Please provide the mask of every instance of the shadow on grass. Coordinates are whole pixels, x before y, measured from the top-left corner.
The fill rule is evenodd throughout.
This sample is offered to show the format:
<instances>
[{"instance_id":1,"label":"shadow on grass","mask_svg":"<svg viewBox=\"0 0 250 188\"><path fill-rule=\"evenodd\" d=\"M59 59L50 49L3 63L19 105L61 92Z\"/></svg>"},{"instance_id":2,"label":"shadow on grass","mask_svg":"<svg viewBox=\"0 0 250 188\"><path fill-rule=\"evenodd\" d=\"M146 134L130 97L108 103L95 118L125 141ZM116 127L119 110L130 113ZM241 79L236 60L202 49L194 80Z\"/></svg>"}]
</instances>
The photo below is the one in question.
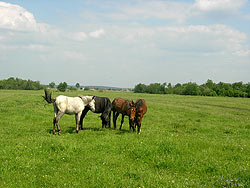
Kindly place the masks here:
<instances>
[{"instance_id":1,"label":"shadow on grass","mask_svg":"<svg viewBox=\"0 0 250 188\"><path fill-rule=\"evenodd\" d=\"M74 127L70 127L64 132L72 134L76 133L76 128ZM83 128L83 130L79 130L79 132L82 131L87 130L98 131L102 131L102 129L100 128ZM47 131L49 134L53 134L53 129L47 129ZM58 134L57 129L56 130L56 134Z\"/></svg>"},{"instance_id":2,"label":"shadow on grass","mask_svg":"<svg viewBox=\"0 0 250 188\"><path fill-rule=\"evenodd\" d=\"M118 128L117 133L114 134L118 134L121 135L123 134L130 133L130 131L128 130L123 129L121 130L120 131ZM132 133L133 132L131 132L131 133Z\"/></svg>"},{"instance_id":3,"label":"shadow on grass","mask_svg":"<svg viewBox=\"0 0 250 188\"><path fill-rule=\"evenodd\" d=\"M94 128L90 127L87 127L83 128L83 130L79 130L79 132L87 130L96 131L101 131L99 132L107 130L116 131L118 132L114 133L120 135L128 133L134 133L129 131L129 130L122 129L122 130L117 129L119 130L116 130L112 128L104 128L104 130L101 128ZM76 132L76 128L74 127L70 127L64 132L71 134L77 133ZM53 129L47 129L47 131L49 134L53 134ZM56 134L58 134L57 129L56 130Z\"/></svg>"},{"instance_id":4,"label":"shadow on grass","mask_svg":"<svg viewBox=\"0 0 250 188\"><path fill-rule=\"evenodd\" d=\"M51 134L53 134L53 129L47 129L47 132ZM57 129L56 132L57 134Z\"/></svg>"},{"instance_id":5,"label":"shadow on grass","mask_svg":"<svg viewBox=\"0 0 250 188\"><path fill-rule=\"evenodd\" d=\"M83 130L78 130L80 131L78 132L87 130L96 131L103 131L102 128L98 128L84 127ZM76 132L76 128L74 127L70 127L65 131L68 133L75 133Z\"/></svg>"}]
</instances>

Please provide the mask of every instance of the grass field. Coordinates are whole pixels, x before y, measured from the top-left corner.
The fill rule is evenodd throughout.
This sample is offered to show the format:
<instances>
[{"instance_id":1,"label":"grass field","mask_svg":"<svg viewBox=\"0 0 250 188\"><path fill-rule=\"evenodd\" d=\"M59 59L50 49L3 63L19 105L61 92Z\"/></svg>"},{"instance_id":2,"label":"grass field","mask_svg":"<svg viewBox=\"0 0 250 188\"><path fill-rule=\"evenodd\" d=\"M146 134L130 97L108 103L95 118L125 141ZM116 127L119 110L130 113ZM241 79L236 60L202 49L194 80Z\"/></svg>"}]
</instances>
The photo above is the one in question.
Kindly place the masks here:
<instances>
[{"instance_id":1,"label":"grass field","mask_svg":"<svg viewBox=\"0 0 250 188\"><path fill-rule=\"evenodd\" d=\"M128 118L125 118L122 131L110 129L101 130L101 121L98 114L88 112L83 125L84 129L77 134L75 132L75 121L74 116L65 115L60 121L62 131L60 136L52 134L53 106L48 104L42 99L43 91L20 91L0 90L0 187L100 187L129 187L133 188L170 187L250 187L250 98L199 97L170 95L158 95L138 94L127 92L108 92L78 91L61 93L53 91L53 97L62 94L69 96L88 95L107 96L112 100L116 97L122 97L130 99L144 98L148 104L148 111L142 122L142 131L140 135L129 132ZM119 116L118 125L121 121Z\"/></svg>"}]
</instances>

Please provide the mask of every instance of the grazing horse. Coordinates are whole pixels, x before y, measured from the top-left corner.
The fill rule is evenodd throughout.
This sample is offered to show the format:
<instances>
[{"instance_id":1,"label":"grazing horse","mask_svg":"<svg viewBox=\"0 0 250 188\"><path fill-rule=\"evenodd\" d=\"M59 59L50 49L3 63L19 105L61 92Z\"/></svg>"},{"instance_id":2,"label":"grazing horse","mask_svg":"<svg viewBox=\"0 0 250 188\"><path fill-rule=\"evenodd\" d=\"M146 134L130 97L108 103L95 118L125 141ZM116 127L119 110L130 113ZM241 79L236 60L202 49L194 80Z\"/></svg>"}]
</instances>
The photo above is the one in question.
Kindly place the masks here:
<instances>
[{"instance_id":1,"label":"grazing horse","mask_svg":"<svg viewBox=\"0 0 250 188\"><path fill-rule=\"evenodd\" d=\"M45 91L45 96L42 97L49 103L53 103L54 107L54 111L53 128L53 134L55 134L55 124L57 125L58 135L60 135L61 129L59 123L60 118L65 114L69 114L70 115L75 114L76 124L76 133L78 133L79 129L80 119L82 112L87 105L93 103L93 96L85 96L73 97L69 97L61 95L57 97L54 99L51 98L51 92L50 94L46 88Z\"/></svg>"},{"instance_id":2,"label":"grazing horse","mask_svg":"<svg viewBox=\"0 0 250 188\"><path fill-rule=\"evenodd\" d=\"M122 99L124 98L115 98L112 103L113 119L114 129L116 129L116 121L120 113L122 114L122 118L121 122L120 129L121 130L123 122L124 122L124 115L129 116L129 120L130 130L130 132L132 127L134 132L135 131L134 122L134 120L136 109L133 101Z\"/></svg>"},{"instance_id":3,"label":"grazing horse","mask_svg":"<svg viewBox=\"0 0 250 188\"><path fill-rule=\"evenodd\" d=\"M101 117L102 123L102 129L104 129L104 125L106 127L108 126L110 129L110 120L112 105L110 99L106 97L100 97L94 96L93 98L93 102L86 106L82 113L80 121L80 129L82 129L82 123L85 116L90 109L93 113L102 113L100 117Z\"/></svg>"},{"instance_id":4,"label":"grazing horse","mask_svg":"<svg viewBox=\"0 0 250 188\"><path fill-rule=\"evenodd\" d=\"M139 99L135 102L136 110L135 119L135 123L137 127L137 131L139 135L141 131L141 124L144 113L145 115L147 111L147 105L145 100L143 99Z\"/></svg>"}]
</instances>

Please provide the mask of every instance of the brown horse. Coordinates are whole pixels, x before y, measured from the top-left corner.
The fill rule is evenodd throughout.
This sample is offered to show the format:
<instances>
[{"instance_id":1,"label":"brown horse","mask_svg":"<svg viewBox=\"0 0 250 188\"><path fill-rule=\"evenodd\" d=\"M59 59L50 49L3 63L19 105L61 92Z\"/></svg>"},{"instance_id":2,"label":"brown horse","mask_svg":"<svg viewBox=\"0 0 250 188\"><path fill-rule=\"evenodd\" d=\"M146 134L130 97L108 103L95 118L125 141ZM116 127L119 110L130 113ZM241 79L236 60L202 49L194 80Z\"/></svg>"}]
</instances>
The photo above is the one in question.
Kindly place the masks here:
<instances>
[{"instance_id":1,"label":"brown horse","mask_svg":"<svg viewBox=\"0 0 250 188\"><path fill-rule=\"evenodd\" d=\"M144 113L145 115L147 111L147 105L145 100L143 99L139 99L135 102L136 110L135 119L135 123L137 127L137 131L139 135L141 131L141 124Z\"/></svg>"},{"instance_id":2,"label":"brown horse","mask_svg":"<svg viewBox=\"0 0 250 188\"><path fill-rule=\"evenodd\" d=\"M130 131L132 127L134 132L135 131L134 122L134 120L136 109L133 101L122 99L124 98L115 98L112 103L113 119L114 129L116 129L116 121L120 113L122 114L122 118L121 122L120 129L121 130L123 122L124 122L124 115L129 116L129 119Z\"/></svg>"}]
</instances>

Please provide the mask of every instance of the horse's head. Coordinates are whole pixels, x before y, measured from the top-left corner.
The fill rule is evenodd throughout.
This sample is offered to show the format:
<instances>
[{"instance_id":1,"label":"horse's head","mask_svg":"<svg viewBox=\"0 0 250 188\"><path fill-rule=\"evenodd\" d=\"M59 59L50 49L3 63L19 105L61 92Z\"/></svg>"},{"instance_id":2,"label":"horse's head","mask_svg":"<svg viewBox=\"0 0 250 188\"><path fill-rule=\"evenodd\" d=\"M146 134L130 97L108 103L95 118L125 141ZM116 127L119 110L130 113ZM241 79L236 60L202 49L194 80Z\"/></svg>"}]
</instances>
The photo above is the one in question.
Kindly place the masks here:
<instances>
[{"instance_id":1,"label":"horse's head","mask_svg":"<svg viewBox=\"0 0 250 188\"><path fill-rule=\"evenodd\" d=\"M104 119L106 122L107 124L110 120L109 115L110 112L105 111L100 117Z\"/></svg>"},{"instance_id":2,"label":"horse's head","mask_svg":"<svg viewBox=\"0 0 250 188\"><path fill-rule=\"evenodd\" d=\"M129 115L130 119L130 120L134 120L136 112L136 107L133 101L132 100L129 104L129 108L130 116Z\"/></svg>"},{"instance_id":3,"label":"horse's head","mask_svg":"<svg viewBox=\"0 0 250 188\"><path fill-rule=\"evenodd\" d=\"M85 96L85 100L81 99L85 102L85 105L87 105L93 113L94 111L95 113L95 96Z\"/></svg>"},{"instance_id":4,"label":"horse's head","mask_svg":"<svg viewBox=\"0 0 250 188\"><path fill-rule=\"evenodd\" d=\"M133 101L131 101L130 106L130 110L129 108L130 113L129 118L129 123L133 130L134 132L135 130L135 119L136 111L136 107Z\"/></svg>"}]
</instances>

